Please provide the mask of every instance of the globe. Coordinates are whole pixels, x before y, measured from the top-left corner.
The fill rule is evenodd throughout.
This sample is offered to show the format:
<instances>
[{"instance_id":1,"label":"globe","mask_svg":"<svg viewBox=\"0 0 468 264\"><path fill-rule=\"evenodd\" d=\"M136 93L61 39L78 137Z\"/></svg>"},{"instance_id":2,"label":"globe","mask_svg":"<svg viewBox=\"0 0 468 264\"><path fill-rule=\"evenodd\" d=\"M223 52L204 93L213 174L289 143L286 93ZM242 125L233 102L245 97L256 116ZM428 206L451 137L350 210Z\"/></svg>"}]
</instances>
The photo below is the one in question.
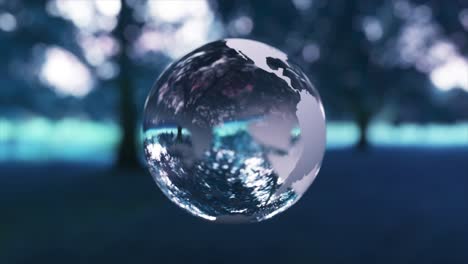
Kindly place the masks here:
<instances>
[{"instance_id":1,"label":"globe","mask_svg":"<svg viewBox=\"0 0 468 264\"><path fill-rule=\"evenodd\" d=\"M210 221L235 223L260 221L268 219L289 208L301 198L319 173L324 153L326 137L325 115L319 94L303 71L282 52L264 43L245 39L224 39L209 43L191 52L172 64L163 72L148 95L145 105L143 123L145 157L150 173L161 190L175 204L194 215Z\"/></svg>"}]
</instances>

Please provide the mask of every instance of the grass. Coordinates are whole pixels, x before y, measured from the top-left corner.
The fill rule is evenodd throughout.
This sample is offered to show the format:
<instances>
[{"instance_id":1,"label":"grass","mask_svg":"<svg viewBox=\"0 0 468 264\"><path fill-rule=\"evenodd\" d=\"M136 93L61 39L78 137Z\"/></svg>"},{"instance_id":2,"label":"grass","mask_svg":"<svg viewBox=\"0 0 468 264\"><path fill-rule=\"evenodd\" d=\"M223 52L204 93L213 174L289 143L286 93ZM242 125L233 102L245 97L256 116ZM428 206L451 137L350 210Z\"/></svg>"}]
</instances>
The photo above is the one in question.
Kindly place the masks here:
<instances>
[{"instance_id":1,"label":"grass","mask_svg":"<svg viewBox=\"0 0 468 264\"><path fill-rule=\"evenodd\" d=\"M193 262L224 263L255 262L320 263L468 263L468 227L468 150L463 148L426 149L406 148L377 148L364 153L347 150L333 150L326 154L322 169L317 179L298 204L273 219L258 224L242 225L230 225L212 224L189 215L171 203L160 193L147 171L114 171L110 168L84 163L5 163L0 166L0 210L2 214L0 225L0 263L154 263L158 262L182 263Z\"/></svg>"}]
</instances>

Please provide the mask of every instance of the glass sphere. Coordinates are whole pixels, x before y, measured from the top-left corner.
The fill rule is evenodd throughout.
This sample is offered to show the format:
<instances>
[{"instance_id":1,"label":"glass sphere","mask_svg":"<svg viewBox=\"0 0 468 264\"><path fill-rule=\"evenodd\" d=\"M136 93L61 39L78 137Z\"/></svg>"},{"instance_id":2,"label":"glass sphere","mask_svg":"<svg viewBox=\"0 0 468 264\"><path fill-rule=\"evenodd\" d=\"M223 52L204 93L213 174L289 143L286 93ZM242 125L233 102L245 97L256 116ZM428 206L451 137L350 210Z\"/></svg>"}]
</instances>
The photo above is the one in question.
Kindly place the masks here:
<instances>
[{"instance_id":1,"label":"glass sphere","mask_svg":"<svg viewBox=\"0 0 468 264\"><path fill-rule=\"evenodd\" d=\"M267 219L285 210L298 201L314 180L319 171L324 153L326 137L325 116L319 95L303 71L282 52L261 42L243 39L224 39L207 44L191 52L168 67L160 77L150 92L145 105L143 126L145 155L149 169L158 186L169 199L192 214L208 220L220 222L255 222Z\"/></svg>"}]
</instances>

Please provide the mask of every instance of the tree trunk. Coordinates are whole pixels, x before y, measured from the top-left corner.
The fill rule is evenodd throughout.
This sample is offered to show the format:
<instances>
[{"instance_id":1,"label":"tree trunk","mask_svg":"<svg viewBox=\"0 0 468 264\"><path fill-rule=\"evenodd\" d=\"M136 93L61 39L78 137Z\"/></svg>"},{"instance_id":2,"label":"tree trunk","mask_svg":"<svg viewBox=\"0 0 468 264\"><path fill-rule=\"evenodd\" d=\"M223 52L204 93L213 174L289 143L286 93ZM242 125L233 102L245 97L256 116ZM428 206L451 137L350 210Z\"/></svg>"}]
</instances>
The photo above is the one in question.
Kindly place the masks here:
<instances>
[{"instance_id":1,"label":"tree trunk","mask_svg":"<svg viewBox=\"0 0 468 264\"><path fill-rule=\"evenodd\" d=\"M137 140L137 136L136 125L135 121L136 113L134 102L132 87L130 84L129 80L125 81L121 76L119 85L120 95L120 125L122 133L122 138L119 146L118 153L117 161L116 165L120 168L136 168L140 167L137 154L138 149Z\"/></svg>"},{"instance_id":2,"label":"tree trunk","mask_svg":"<svg viewBox=\"0 0 468 264\"><path fill-rule=\"evenodd\" d=\"M360 114L362 115L358 117L358 122L357 122L360 133L359 140L356 146L359 151L367 151L369 147L368 136L368 129L370 120L370 116L367 114Z\"/></svg>"},{"instance_id":3,"label":"tree trunk","mask_svg":"<svg viewBox=\"0 0 468 264\"><path fill-rule=\"evenodd\" d=\"M119 43L120 45L120 52L117 59L120 69L119 77L117 79L117 83L120 97L119 104L119 118L122 135L122 138L118 149L116 166L119 168L137 168L141 166L139 162L137 152L139 148L137 142L136 115L136 108L133 87L131 77L129 74L131 71L131 61L127 53L129 49L130 44L124 34L126 25L129 25L132 19L130 7L126 4L126 1L122 1L122 7L117 26L114 35Z\"/></svg>"},{"instance_id":4,"label":"tree trunk","mask_svg":"<svg viewBox=\"0 0 468 264\"><path fill-rule=\"evenodd\" d=\"M176 140L179 142L183 141L182 140L182 128L183 127L179 126L177 128L177 136Z\"/></svg>"}]
</instances>

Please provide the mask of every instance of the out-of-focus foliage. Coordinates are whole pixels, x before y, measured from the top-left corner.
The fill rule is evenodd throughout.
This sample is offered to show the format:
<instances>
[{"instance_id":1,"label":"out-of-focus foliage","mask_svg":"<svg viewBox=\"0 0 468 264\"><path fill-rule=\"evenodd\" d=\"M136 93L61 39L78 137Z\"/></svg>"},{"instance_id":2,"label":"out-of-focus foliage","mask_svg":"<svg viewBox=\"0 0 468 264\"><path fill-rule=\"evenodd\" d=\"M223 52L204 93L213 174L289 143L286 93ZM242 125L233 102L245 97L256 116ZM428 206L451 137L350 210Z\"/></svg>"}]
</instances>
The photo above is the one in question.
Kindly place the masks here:
<instances>
[{"instance_id":1,"label":"out-of-focus foliage","mask_svg":"<svg viewBox=\"0 0 468 264\"><path fill-rule=\"evenodd\" d=\"M351 120L359 126L364 143L367 127L373 120L397 123L413 122L423 123L467 121L468 114L468 2L461 0L446 1L440 0L330 1L322 0L248 1L186 0L50 0L44 1L0 0L0 58L2 65L0 72L0 117L13 120L41 117L58 120L71 117L88 120L107 121L121 123L124 136L127 130L131 138L137 136L127 128L138 124L146 95L159 74L170 61L209 41L225 37L247 37L266 42L286 52L305 69L321 94L329 120ZM130 105L132 118L121 119ZM132 104L118 99L128 97ZM126 96L124 91L131 91L131 97ZM123 85L123 78L129 82Z\"/></svg>"},{"instance_id":2,"label":"out-of-focus foliage","mask_svg":"<svg viewBox=\"0 0 468 264\"><path fill-rule=\"evenodd\" d=\"M245 36L269 42L288 52L309 71L324 98L329 115L333 118L369 119L373 117L379 117L388 121L433 122L462 120L467 118L466 104L461 103L462 98L467 99L468 83L468 64L466 59L468 42L466 21L468 6L461 1L451 1L447 4L443 1L370 1L366 0L354 1L296 0L292 1L276 1L267 5L260 1L238 1L230 2L220 1L217 7L232 36ZM250 29L246 35L245 28Z\"/></svg>"}]
</instances>

